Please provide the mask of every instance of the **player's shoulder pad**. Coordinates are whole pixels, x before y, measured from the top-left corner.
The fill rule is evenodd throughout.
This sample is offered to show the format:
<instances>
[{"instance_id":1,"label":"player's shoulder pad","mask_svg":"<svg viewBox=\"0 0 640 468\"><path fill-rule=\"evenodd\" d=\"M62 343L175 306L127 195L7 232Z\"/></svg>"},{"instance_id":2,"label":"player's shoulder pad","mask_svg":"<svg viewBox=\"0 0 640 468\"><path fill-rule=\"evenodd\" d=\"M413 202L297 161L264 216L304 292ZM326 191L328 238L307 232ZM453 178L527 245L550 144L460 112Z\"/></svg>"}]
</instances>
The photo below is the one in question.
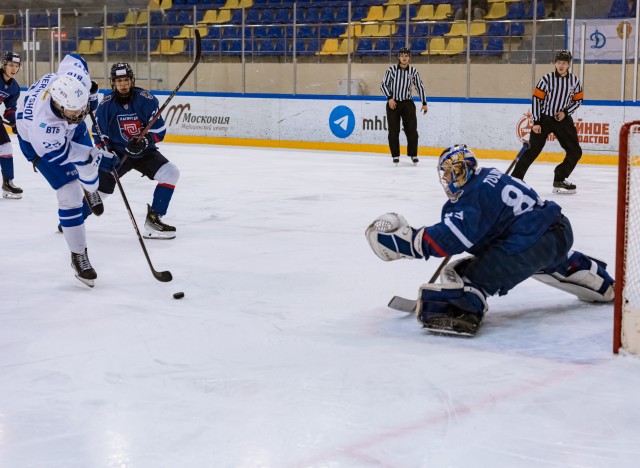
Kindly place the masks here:
<instances>
[{"instance_id":1,"label":"player's shoulder pad","mask_svg":"<svg viewBox=\"0 0 640 468\"><path fill-rule=\"evenodd\" d=\"M105 96L104 97L101 102L101 104L103 103L107 103L111 101L113 96L113 93L112 93Z\"/></svg>"},{"instance_id":2,"label":"player's shoulder pad","mask_svg":"<svg viewBox=\"0 0 640 468\"><path fill-rule=\"evenodd\" d=\"M155 100L155 97L147 90L140 88L135 88L139 95L144 98L151 100Z\"/></svg>"}]
</instances>

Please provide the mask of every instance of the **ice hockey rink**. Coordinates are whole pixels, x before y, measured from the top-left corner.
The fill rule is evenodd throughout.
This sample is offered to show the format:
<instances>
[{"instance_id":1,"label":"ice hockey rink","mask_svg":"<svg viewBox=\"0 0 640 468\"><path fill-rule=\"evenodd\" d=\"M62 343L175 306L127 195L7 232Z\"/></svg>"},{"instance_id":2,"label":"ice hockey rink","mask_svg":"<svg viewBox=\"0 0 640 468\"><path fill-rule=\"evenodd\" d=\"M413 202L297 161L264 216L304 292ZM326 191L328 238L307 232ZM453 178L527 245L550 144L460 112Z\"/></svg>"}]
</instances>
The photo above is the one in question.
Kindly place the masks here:
<instances>
[{"instance_id":1,"label":"ice hockey rink","mask_svg":"<svg viewBox=\"0 0 640 468\"><path fill-rule=\"evenodd\" d=\"M162 144L161 151L181 168L181 177L165 222L177 226L178 236L174 241L145 241L155 269L171 271L175 280L162 284L152 277L119 193L106 200L104 216L87 219L90 259L99 276L92 290L74 278L66 243L58 230L56 195L15 148L16 183L26 191L21 201L0 199L2 266L0 286L0 467L6 468L431 467L640 467L640 358L612 354L612 305L591 305L530 279L503 297L489 298L489 312L475 339L435 336L421 330L414 317L385 307L392 295L414 298L421 283L427 282L442 260L381 262L370 249L363 232L375 217L391 210L402 214L416 227L437 222L445 196L438 181L433 157L423 157L415 168L405 156L395 168L387 155L194 145ZM574 196L551 195L553 164L535 162L526 178L542 197L557 200L573 223L576 249L605 260L614 274L617 168L579 164L571 179L579 186ZM141 226L155 184L133 172L121 180ZM481 165L506 169L510 161L481 159ZM186 294L181 301L171 296L180 290Z\"/></svg>"}]
</instances>

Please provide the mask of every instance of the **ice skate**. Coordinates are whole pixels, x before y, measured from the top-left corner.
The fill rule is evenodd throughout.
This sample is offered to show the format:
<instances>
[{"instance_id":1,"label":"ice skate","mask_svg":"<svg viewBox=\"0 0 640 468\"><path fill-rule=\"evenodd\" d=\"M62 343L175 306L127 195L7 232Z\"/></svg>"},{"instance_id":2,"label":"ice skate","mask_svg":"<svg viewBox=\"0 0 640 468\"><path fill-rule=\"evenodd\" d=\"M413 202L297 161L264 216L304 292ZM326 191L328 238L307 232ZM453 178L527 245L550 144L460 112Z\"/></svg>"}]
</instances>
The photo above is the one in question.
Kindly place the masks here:
<instances>
[{"instance_id":1,"label":"ice skate","mask_svg":"<svg viewBox=\"0 0 640 468\"><path fill-rule=\"evenodd\" d=\"M83 253L71 253L71 265L76 273L75 277L88 286L92 288L94 287L94 280L98 277L95 271L92 267L88 258L87 249L85 249Z\"/></svg>"},{"instance_id":2,"label":"ice skate","mask_svg":"<svg viewBox=\"0 0 640 468\"><path fill-rule=\"evenodd\" d=\"M411 156L411 160L416 167L419 161L418 157L416 156Z\"/></svg>"},{"instance_id":3,"label":"ice skate","mask_svg":"<svg viewBox=\"0 0 640 468\"><path fill-rule=\"evenodd\" d=\"M576 185L571 183L566 179L562 181L554 181L552 193L565 194L575 194L577 190Z\"/></svg>"},{"instance_id":4,"label":"ice skate","mask_svg":"<svg viewBox=\"0 0 640 468\"><path fill-rule=\"evenodd\" d=\"M172 239L176 237L176 228L162 222L161 218L148 204L148 211L144 226L144 232L143 237L149 239Z\"/></svg>"},{"instance_id":5,"label":"ice skate","mask_svg":"<svg viewBox=\"0 0 640 468\"><path fill-rule=\"evenodd\" d=\"M10 199L21 199L23 191L22 189L14 185L13 180L8 179L7 177L3 177L3 182L2 186L3 198Z\"/></svg>"},{"instance_id":6,"label":"ice skate","mask_svg":"<svg viewBox=\"0 0 640 468\"><path fill-rule=\"evenodd\" d=\"M393 162L395 165L396 166L398 166L399 162L399 157L397 156L393 156L392 158Z\"/></svg>"},{"instance_id":7,"label":"ice skate","mask_svg":"<svg viewBox=\"0 0 640 468\"><path fill-rule=\"evenodd\" d=\"M92 213L96 216L102 215L104 211L104 206L100 196L97 191L93 192L89 192L85 190L84 191L85 198L90 208Z\"/></svg>"}]
</instances>

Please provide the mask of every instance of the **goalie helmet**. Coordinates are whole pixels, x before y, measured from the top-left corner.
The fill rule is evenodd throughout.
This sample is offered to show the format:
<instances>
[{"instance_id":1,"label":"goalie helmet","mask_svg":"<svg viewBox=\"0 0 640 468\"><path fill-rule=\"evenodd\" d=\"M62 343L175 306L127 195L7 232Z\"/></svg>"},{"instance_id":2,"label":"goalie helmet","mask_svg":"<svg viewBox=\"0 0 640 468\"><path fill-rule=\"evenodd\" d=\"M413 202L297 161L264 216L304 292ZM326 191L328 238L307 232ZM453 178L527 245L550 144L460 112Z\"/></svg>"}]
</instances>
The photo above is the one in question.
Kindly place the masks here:
<instances>
[{"instance_id":1,"label":"goalie helmet","mask_svg":"<svg viewBox=\"0 0 640 468\"><path fill-rule=\"evenodd\" d=\"M457 201L463 192L462 187L468 182L475 172L477 165L477 160L474 154L463 144L458 144L444 150L441 154L438 163L438 170L441 183L449 199L453 202Z\"/></svg>"},{"instance_id":2,"label":"goalie helmet","mask_svg":"<svg viewBox=\"0 0 640 468\"><path fill-rule=\"evenodd\" d=\"M570 51L568 50L561 50L556 53L554 60L554 62L561 61L571 62L572 60L572 55Z\"/></svg>"},{"instance_id":3,"label":"goalie helmet","mask_svg":"<svg viewBox=\"0 0 640 468\"><path fill-rule=\"evenodd\" d=\"M76 78L68 74L64 74L54 81L49 90L49 93L55 107L70 124L80 124L85 118L88 112L88 106L89 90Z\"/></svg>"}]
</instances>

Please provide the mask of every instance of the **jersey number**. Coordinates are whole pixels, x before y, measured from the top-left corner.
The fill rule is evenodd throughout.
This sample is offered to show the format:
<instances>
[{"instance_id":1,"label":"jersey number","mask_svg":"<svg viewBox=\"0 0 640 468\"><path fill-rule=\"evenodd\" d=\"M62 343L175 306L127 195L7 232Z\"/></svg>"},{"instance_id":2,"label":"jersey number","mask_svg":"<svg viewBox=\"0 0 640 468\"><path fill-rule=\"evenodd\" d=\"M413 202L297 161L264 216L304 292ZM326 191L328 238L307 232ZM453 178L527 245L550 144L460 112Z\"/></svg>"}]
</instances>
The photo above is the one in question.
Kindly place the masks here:
<instances>
[{"instance_id":1,"label":"jersey number","mask_svg":"<svg viewBox=\"0 0 640 468\"><path fill-rule=\"evenodd\" d=\"M518 187L511 185L506 185L501 192L503 202L508 206L513 207L514 215L517 216L531 210L536 203L534 199L523 193Z\"/></svg>"}]
</instances>

